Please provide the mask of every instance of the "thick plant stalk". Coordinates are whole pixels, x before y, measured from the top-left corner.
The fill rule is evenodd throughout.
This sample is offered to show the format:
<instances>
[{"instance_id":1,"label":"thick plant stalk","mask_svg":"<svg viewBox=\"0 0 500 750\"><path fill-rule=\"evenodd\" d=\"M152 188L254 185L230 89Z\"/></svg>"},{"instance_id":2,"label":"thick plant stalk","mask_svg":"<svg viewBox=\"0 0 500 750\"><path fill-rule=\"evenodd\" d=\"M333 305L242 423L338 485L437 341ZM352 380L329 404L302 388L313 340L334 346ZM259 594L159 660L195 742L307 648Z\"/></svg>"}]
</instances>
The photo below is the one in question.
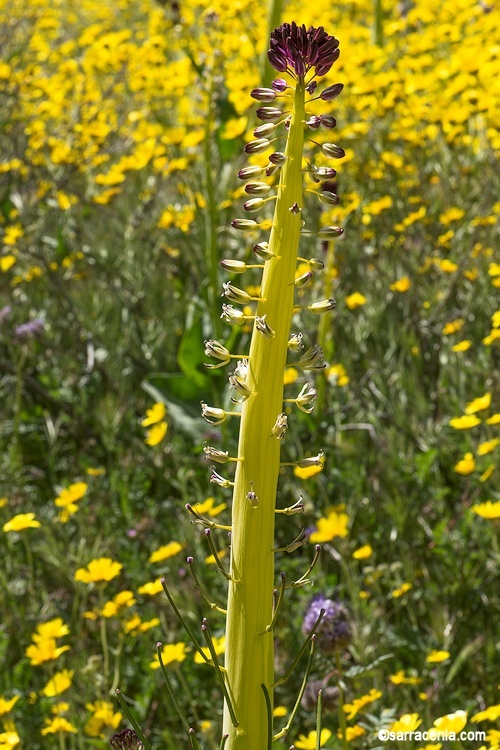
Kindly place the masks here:
<instances>
[{"instance_id":1,"label":"thick plant stalk","mask_svg":"<svg viewBox=\"0 0 500 750\"><path fill-rule=\"evenodd\" d=\"M274 68L291 76L295 85L287 85L283 79L274 80L272 89L256 89L252 94L257 100L269 102L285 92L287 105L292 102L291 114L284 116L274 107L264 107L257 113L267 124L280 120L286 135L286 149L273 155L265 173L274 174L281 166L273 221L269 243L256 246L255 251L265 262L248 361L241 367L244 374L231 381L243 398L238 453L233 495L230 574L227 611L225 673L231 706L225 703L223 734L229 735L226 750L267 750L269 746L269 700L272 708L274 673L274 637L270 625L273 619L274 561L274 529L281 440L286 430L286 417L283 411L285 370L292 318L295 307L294 292L299 241L303 225L303 157L305 128L334 127L335 121L329 116L314 117L306 121L305 101L316 89L314 78L327 72L338 57L338 41L322 30L285 24L272 32L269 59ZM266 138L259 137L245 147L248 154L269 150L270 142ZM227 283L223 289L230 301L245 302L245 292ZM223 315L230 323L241 323L248 318L229 306ZM260 210L270 198L256 197L246 202L244 207L250 211ZM334 169L309 167L318 182L334 175ZM267 195L266 183L249 183L246 190L251 195ZM331 299L307 307L313 312L325 312L335 307ZM336 158L344 152L333 144L323 144L323 153ZM203 405L204 416L215 421L223 412ZM232 226L244 230L255 227L257 223L236 219ZM319 352L314 352L304 364L314 370L318 367ZM269 135L277 125L268 124L256 129L256 136ZM339 84L326 90L325 100L334 98L343 87ZM327 191L317 195L324 202L338 202L337 196ZM327 226L321 236L338 236L342 230ZM257 174L258 168L249 167L240 177ZM237 269L238 261L228 261L224 267ZM322 268L321 261L315 261L310 268ZM299 407L309 411L307 398ZM313 388L308 399L313 400L315 393Z\"/></svg>"}]
</instances>

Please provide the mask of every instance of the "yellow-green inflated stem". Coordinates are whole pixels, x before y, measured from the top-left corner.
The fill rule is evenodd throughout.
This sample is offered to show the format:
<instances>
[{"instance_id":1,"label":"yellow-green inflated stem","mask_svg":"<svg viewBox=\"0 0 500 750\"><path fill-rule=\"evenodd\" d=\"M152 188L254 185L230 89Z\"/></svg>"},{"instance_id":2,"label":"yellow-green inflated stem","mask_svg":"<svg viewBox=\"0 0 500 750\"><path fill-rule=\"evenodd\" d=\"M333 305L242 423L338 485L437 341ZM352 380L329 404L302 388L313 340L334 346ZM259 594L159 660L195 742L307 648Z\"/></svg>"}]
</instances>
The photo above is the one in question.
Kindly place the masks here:
<instances>
[{"instance_id":1,"label":"yellow-green inflated stem","mask_svg":"<svg viewBox=\"0 0 500 750\"><path fill-rule=\"evenodd\" d=\"M225 750L265 750L268 739L268 710L262 685L266 687L272 705L274 674L274 656L273 633L265 630L272 620L272 604L274 584L274 527L276 494L280 464L280 441L272 435L272 429L283 407L283 380L291 322L294 306L294 280L302 220L301 211L303 195L302 178L302 156L304 139L305 91L303 80L298 80L285 153L287 158L281 172L280 184L268 249L275 255L265 263L257 315L264 316L275 333L274 338L267 338L254 328L250 349L247 382L252 395L243 403L233 501L231 549L231 580L229 584L225 663L228 688L239 727L234 727L226 705L224 712L224 734L230 734ZM251 503L246 495L253 489L259 504Z\"/></svg>"}]
</instances>

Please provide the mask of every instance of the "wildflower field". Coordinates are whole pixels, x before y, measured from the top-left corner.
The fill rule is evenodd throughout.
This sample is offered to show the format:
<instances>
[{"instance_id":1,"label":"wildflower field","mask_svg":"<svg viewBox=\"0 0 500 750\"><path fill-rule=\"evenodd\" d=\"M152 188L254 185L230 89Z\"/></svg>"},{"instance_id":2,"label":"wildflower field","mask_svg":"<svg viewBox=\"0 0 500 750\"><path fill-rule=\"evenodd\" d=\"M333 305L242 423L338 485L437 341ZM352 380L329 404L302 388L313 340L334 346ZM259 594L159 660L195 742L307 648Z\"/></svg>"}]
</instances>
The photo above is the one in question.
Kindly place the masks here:
<instances>
[{"instance_id":1,"label":"wildflower field","mask_svg":"<svg viewBox=\"0 0 500 750\"><path fill-rule=\"evenodd\" d=\"M266 6L241 0L0 0L0 750L107 749L113 736L130 726L124 700L152 749L196 748L185 727L192 727L203 750L221 748L222 688L207 660L224 662L226 597L233 467L227 456L237 456L238 419L225 419L247 395L235 360L249 349L253 301L260 298L259 231L272 227L272 199L254 198L241 178L264 167L281 142L250 147L262 103L249 94L277 78L267 59L270 32L283 22L321 26L340 41L341 55L324 79L331 92L308 104L306 137L324 149L321 164L335 167L318 200L313 168L306 163L304 217L314 230L301 238L292 331L323 350L326 367L302 370L293 347L284 373L285 393L279 490L275 540L276 586L291 580L273 626L275 675L273 748L500 748L500 333L499 174L495 159L500 149L500 13L492 0L338 0L286 0ZM465 735L460 739L381 741L379 733L434 730ZM322 610L306 690L301 689L308 655L295 660ZM257 230L238 232L243 203L259 210ZM202 654L186 633L185 624L199 639L203 617L210 623L210 646ZM335 311L319 316L310 301L335 298ZM223 311L221 293L242 303L243 314ZM159 650L184 724L161 676ZM314 386L314 409L296 397ZM112 747L141 748L122 734ZM317 724L317 690L323 689L322 725ZM228 351L236 369L229 388L226 368ZM237 260L250 267L242 282ZM182 623L164 592L163 577ZM279 733L293 707L293 724ZM331 225L344 229L332 240Z\"/></svg>"}]
</instances>

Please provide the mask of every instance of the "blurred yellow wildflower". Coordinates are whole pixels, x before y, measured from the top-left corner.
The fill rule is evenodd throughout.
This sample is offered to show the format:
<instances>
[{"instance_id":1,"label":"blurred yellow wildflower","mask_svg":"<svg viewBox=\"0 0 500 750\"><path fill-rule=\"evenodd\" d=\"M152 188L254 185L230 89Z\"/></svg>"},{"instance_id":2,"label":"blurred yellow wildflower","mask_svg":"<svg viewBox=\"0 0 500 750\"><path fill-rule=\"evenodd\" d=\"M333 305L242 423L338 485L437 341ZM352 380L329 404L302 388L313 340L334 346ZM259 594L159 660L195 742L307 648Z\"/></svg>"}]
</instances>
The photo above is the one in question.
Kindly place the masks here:
<instances>
[{"instance_id":1,"label":"blurred yellow wildflower","mask_svg":"<svg viewBox=\"0 0 500 750\"><path fill-rule=\"evenodd\" d=\"M405 671L400 669L396 674L388 676L392 683L397 685L402 684L416 685L422 683L422 678L415 676L406 676Z\"/></svg>"},{"instance_id":2,"label":"blurred yellow wildflower","mask_svg":"<svg viewBox=\"0 0 500 750\"><path fill-rule=\"evenodd\" d=\"M458 270L459 267L458 264L453 262L448 259L443 259L438 261L438 265L441 270L446 273L453 273Z\"/></svg>"},{"instance_id":3,"label":"blurred yellow wildflower","mask_svg":"<svg viewBox=\"0 0 500 750\"><path fill-rule=\"evenodd\" d=\"M450 335L459 331L462 329L465 322L464 320L459 318L453 321L451 321L444 326L442 331L444 335Z\"/></svg>"},{"instance_id":4,"label":"blurred yellow wildflower","mask_svg":"<svg viewBox=\"0 0 500 750\"><path fill-rule=\"evenodd\" d=\"M86 704L86 708L94 714L87 722L85 726L85 732L88 736L98 738L105 739L106 735L103 729L116 729L122 720L122 714L118 712L114 713L112 704L106 701L97 701L92 704Z\"/></svg>"},{"instance_id":5,"label":"blurred yellow wildflower","mask_svg":"<svg viewBox=\"0 0 500 750\"><path fill-rule=\"evenodd\" d=\"M346 740L348 743L353 741L358 738L366 734L366 730L361 726L356 724L351 727L346 727ZM337 732L337 736L340 740L343 737L341 728Z\"/></svg>"},{"instance_id":6,"label":"blurred yellow wildflower","mask_svg":"<svg viewBox=\"0 0 500 750\"><path fill-rule=\"evenodd\" d=\"M183 545L176 541L172 541L165 545L152 552L149 558L149 562L153 563L162 561L176 555L183 549Z\"/></svg>"},{"instance_id":7,"label":"blurred yellow wildflower","mask_svg":"<svg viewBox=\"0 0 500 750\"><path fill-rule=\"evenodd\" d=\"M454 467L454 471L458 473L463 475L467 475L471 474L474 470L476 465L475 460L472 454L469 452L464 455L464 458L457 462L457 463Z\"/></svg>"},{"instance_id":8,"label":"blurred yellow wildflower","mask_svg":"<svg viewBox=\"0 0 500 750\"><path fill-rule=\"evenodd\" d=\"M17 261L15 256L11 254L0 256L0 271L6 273Z\"/></svg>"},{"instance_id":9,"label":"blurred yellow wildflower","mask_svg":"<svg viewBox=\"0 0 500 750\"><path fill-rule=\"evenodd\" d=\"M450 658L450 652L443 650L433 650L426 658L427 663L439 663L445 661Z\"/></svg>"},{"instance_id":10,"label":"blurred yellow wildflower","mask_svg":"<svg viewBox=\"0 0 500 750\"><path fill-rule=\"evenodd\" d=\"M295 476L301 479L307 479L312 477L322 472L324 468L324 464L321 465L305 467L300 467L296 466L293 471Z\"/></svg>"},{"instance_id":11,"label":"blurred yellow wildflower","mask_svg":"<svg viewBox=\"0 0 500 750\"><path fill-rule=\"evenodd\" d=\"M166 414L166 410L164 402L156 402L151 408L146 411L146 417L141 421L141 425L144 427L150 426L162 421Z\"/></svg>"},{"instance_id":12,"label":"blurred yellow wildflower","mask_svg":"<svg viewBox=\"0 0 500 750\"><path fill-rule=\"evenodd\" d=\"M345 298L345 304L349 310L353 310L365 304L366 302L366 297L359 292L355 292Z\"/></svg>"},{"instance_id":13,"label":"blurred yellow wildflower","mask_svg":"<svg viewBox=\"0 0 500 750\"><path fill-rule=\"evenodd\" d=\"M363 560L368 558L374 553L372 548L368 543L353 552L352 557L358 560Z\"/></svg>"},{"instance_id":14,"label":"blurred yellow wildflower","mask_svg":"<svg viewBox=\"0 0 500 750\"><path fill-rule=\"evenodd\" d=\"M71 686L74 670L62 670L62 671L55 673L42 690L42 694L48 697L53 697L59 695Z\"/></svg>"},{"instance_id":15,"label":"blurred yellow wildflower","mask_svg":"<svg viewBox=\"0 0 500 750\"><path fill-rule=\"evenodd\" d=\"M63 653L69 649L69 646L64 646L58 647L54 638L44 638L44 639L27 647L25 651L26 656L30 659L30 664L37 666L49 661L56 660Z\"/></svg>"},{"instance_id":16,"label":"blurred yellow wildflower","mask_svg":"<svg viewBox=\"0 0 500 750\"><path fill-rule=\"evenodd\" d=\"M332 735L332 732L326 728L322 728L319 739L316 730L311 730L307 736L303 735L299 735L299 739L294 742L294 746L299 750L315 750L319 747L320 748L324 747Z\"/></svg>"},{"instance_id":17,"label":"blurred yellow wildflower","mask_svg":"<svg viewBox=\"0 0 500 750\"><path fill-rule=\"evenodd\" d=\"M9 713L20 698L20 694L10 699L6 699L0 696L0 716L3 716Z\"/></svg>"},{"instance_id":18,"label":"blurred yellow wildflower","mask_svg":"<svg viewBox=\"0 0 500 750\"><path fill-rule=\"evenodd\" d=\"M458 710L453 713L438 718L433 722L433 726L441 733L446 733L450 734L452 733L459 734L467 723L467 715L465 711L461 710Z\"/></svg>"},{"instance_id":19,"label":"blurred yellow wildflower","mask_svg":"<svg viewBox=\"0 0 500 750\"><path fill-rule=\"evenodd\" d=\"M409 714L404 714L397 720L392 724L389 731L394 732L414 732L417 728L422 723L422 719L419 717L418 713L413 713Z\"/></svg>"},{"instance_id":20,"label":"blurred yellow wildflower","mask_svg":"<svg viewBox=\"0 0 500 750\"><path fill-rule=\"evenodd\" d=\"M465 414L468 415L475 414L476 412L484 410L490 407L491 403L491 393L487 392L482 396L473 400L466 405Z\"/></svg>"},{"instance_id":21,"label":"blurred yellow wildflower","mask_svg":"<svg viewBox=\"0 0 500 750\"><path fill-rule=\"evenodd\" d=\"M391 598L399 598L403 596L403 595L413 588L412 584L405 582L398 588L394 590L390 593Z\"/></svg>"},{"instance_id":22,"label":"blurred yellow wildflower","mask_svg":"<svg viewBox=\"0 0 500 750\"><path fill-rule=\"evenodd\" d=\"M369 693L359 698L352 701L352 703L346 703L343 705L343 709L346 714L347 720L352 720L363 707L379 699L382 695L381 691L372 688Z\"/></svg>"},{"instance_id":23,"label":"blurred yellow wildflower","mask_svg":"<svg viewBox=\"0 0 500 750\"><path fill-rule=\"evenodd\" d=\"M473 715L470 719L471 723L475 723L480 722L486 720L491 721L495 721L500 718L500 703L489 707L486 709Z\"/></svg>"},{"instance_id":24,"label":"blurred yellow wildflower","mask_svg":"<svg viewBox=\"0 0 500 750\"><path fill-rule=\"evenodd\" d=\"M101 612L102 616L106 618L110 618L119 614L124 609L132 606L136 601L132 591L125 590L118 593L113 599L106 602Z\"/></svg>"},{"instance_id":25,"label":"blurred yellow wildflower","mask_svg":"<svg viewBox=\"0 0 500 750\"><path fill-rule=\"evenodd\" d=\"M476 452L478 456L486 455L492 452L500 443L500 438L496 438L491 440L480 443L477 448Z\"/></svg>"},{"instance_id":26,"label":"blurred yellow wildflower","mask_svg":"<svg viewBox=\"0 0 500 750\"><path fill-rule=\"evenodd\" d=\"M489 500L483 503L474 505L471 508L472 511L481 517L487 519L500 519L500 501L493 502Z\"/></svg>"},{"instance_id":27,"label":"blurred yellow wildflower","mask_svg":"<svg viewBox=\"0 0 500 750\"><path fill-rule=\"evenodd\" d=\"M288 710L285 706L279 705L281 706L276 706L273 710L273 716L278 718L282 717L287 716L288 712Z\"/></svg>"},{"instance_id":28,"label":"blurred yellow wildflower","mask_svg":"<svg viewBox=\"0 0 500 750\"><path fill-rule=\"evenodd\" d=\"M152 447L156 446L162 441L166 434L168 425L166 421L164 421L159 423L152 426L150 430L148 430L147 435L145 442L148 445Z\"/></svg>"},{"instance_id":29,"label":"blurred yellow wildflower","mask_svg":"<svg viewBox=\"0 0 500 750\"><path fill-rule=\"evenodd\" d=\"M295 383L299 376L299 373L297 369L293 367L287 367L284 372L284 385L289 385Z\"/></svg>"},{"instance_id":30,"label":"blurred yellow wildflower","mask_svg":"<svg viewBox=\"0 0 500 750\"><path fill-rule=\"evenodd\" d=\"M74 733L74 734L78 733L78 729L67 720L63 717L58 716L50 720L46 720L46 726L40 731L43 736L50 734Z\"/></svg>"},{"instance_id":31,"label":"blurred yellow wildflower","mask_svg":"<svg viewBox=\"0 0 500 750\"><path fill-rule=\"evenodd\" d=\"M111 558L103 557L91 561L86 568L79 568L74 575L74 579L84 583L101 582L107 582L119 575L123 566L122 564L112 560Z\"/></svg>"},{"instance_id":32,"label":"blurred yellow wildflower","mask_svg":"<svg viewBox=\"0 0 500 750\"><path fill-rule=\"evenodd\" d=\"M164 665L167 666L170 664L178 664L185 660L188 652L190 650L184 642L177 642L179 643L167 644L163 644L161 652ZM150 663L150 668L157 669L161 666L156 653L155 658L153 662Z\"/></svg>"},{"instance_id":33,"label":"blurred yellow wildflower","mask_svg":"<svg viewBox=\"0 0 500 750\"><path fill-rule=\"evenodd\" d=\"M337 537L344 537L348 535L347 525L350 517L345 513L338 513L335 511L331 511L326 518L320 518L316 523L317 530L311 534L309 538L312 543L319 543L328 542Z\"/></svg>"},{"instance_id":34,"label":"blurred yellow wildflower","mask_svg":"<svg viewBox=\"0 0 500 750\"><path fill-rule=\"evenodd\" d=\"M88 484L84 482L77 482L72 484L67 488L60 491L54 502L57 507L66 507L72 505L83 498L88 488Z\"/></svg>"},{"instance_id":35,"label":"blurred yellow wildflower","mask_svg":"<svg viewBox=\"0 0 500 750\"><path fill-rule=\"evenodd\" d=\"M454 418L449 421L450 426L455 429L469 429L478 425L482 421L474 415L464 415L458 418Z\"/></svg>"},{"instance_id":36,"label":"blurred yellow wildflower","mask_svg":"<svg viewBox=\"0 0 500 750\"><path fill-rule=\"evenodd\" d=\"M486 424L493 425L500 424L500 413L495 413L490 417L486 420Z\"/></svg>"},{"instance_id":37,"label":"blurred yellow wildflower","mask_svg":"<svg viewBox=\"0 0 500 750\"><path fill-rule=\"evenodd\" d=\"M471 341L466 339L452 346L452 351L457 352L463 352L468 350L471 346Z\"/></svg>"},{"instance_id":38,"label":"blurred yellow wildflower","mask_svg":"<svg viewBox=\"0 0 500 750\"><path fill-rule=\"evenodd\" d=\"M216 654L218 656L224 653L225 649L225 637L224 635L220 637L212 637L213 646ZM197 664L203 664L206 662L197 650L194 657L194 662ZM205 655L210 659L211 659L210 651L207 647L203 647L202 650Z\"/></svg>"},{"instance_id":39,"label":"blurred yellow wildflower","mask_svg":"<svg viewBox=\"0 0 500 750\"><path fill-rule=\"evenodd\" d=\"M390 289L397 292L402 293L407 292L411 287L411 280L407 277L401 277L390 285Z\"/></svg>"},{"instance_id":40,"label":"blurred yellow wildflower","mask_svg":"<svg viewBox=\"0 0 500 750\"><path fill-rule=\"evenodd\" d=\"M15 516L3 525L2 529L6 533L13 531L18 532L31 528L37 528L41 526L41 523L35 519L35 513L26 513L24 514L19 514Z\"/></svg>"},{"instance_id":41,"label":"blurred yellow wildflower","mask_svg":"<svg viewBox=\"0 0 500 750\"><path fill-rule=\"evenodd\" d=\"M136 592L141 595L145 595L154 596L164 591L160 579L153 582L149 582L140 587Z\"/></svg>"},{"instance_id":42,"label":"blurred yellow wildflower","mask_svg":"<svg viewBox=\"0 0 500 750\"><path fill-rule=\"evenodd\" d=\"M123 632L126 634L130 634L134 636L148 631L156 627L161 623L158 617L148 621L142 621L136 612L130 619L123 623Z\"/></svg>"},{"instance_id":43,"label":"blurred yellow wildflower","mask_svg":"<svg viewBox=\"0 0 500 750\"><path fill-rule=\"evenodd\" d=\"M226 503L222 503L214 507L215 501L214 497L209 497L203 502L197 504L193 506L196 511L201 514L210 516L215 517L228 507Z\"/></svg>"},{"instance_id":44,"label":"blurred yellow wildflower","mask_svg":"<svg viewBox=\"0 0 500 750\"><path fill-rule=\"evenodd\" d=\"M344 366L339 363L329 367L325 372L327 379L330 384L335 386L342 387L346 386L349 382L349 376L348 376Z\"/></svg>"},{"instance_id":45,"label":"blurred yellow wildflower","mask_svg":"<svg viewBox=\"0 0 500 750\"><path fill-rule=\"evenodd\" d=\"M0 732L0 750L10 750L20 744L21 740L18 734L15 730L9 730L5 732Z\"/></svg>"}]
</instances>

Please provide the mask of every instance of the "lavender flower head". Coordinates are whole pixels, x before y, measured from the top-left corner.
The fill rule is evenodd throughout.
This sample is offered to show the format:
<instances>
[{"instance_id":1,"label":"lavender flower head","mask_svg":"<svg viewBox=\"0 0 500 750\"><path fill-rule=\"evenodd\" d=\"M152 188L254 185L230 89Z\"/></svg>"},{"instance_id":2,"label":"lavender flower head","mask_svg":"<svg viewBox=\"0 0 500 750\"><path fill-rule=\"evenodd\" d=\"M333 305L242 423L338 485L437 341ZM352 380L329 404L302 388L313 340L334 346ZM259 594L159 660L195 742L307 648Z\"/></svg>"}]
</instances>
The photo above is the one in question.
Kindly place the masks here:
<instances>
[{"instance_id":1,"label":"lavender flower head","mask_svg":"<svg viewBox=\"0 0 500 750\"><path fill-rule=\"evenodd\" d=\"M111 747L115 750L142 750L143 744L139 739L135 731L131 729L125 729L116 734L111 737L110 742Z\"/></svg>"},{"instance_id":2,"label":"lavender flower head","mask_svg":"<svg viewBox=\"0 0 500 750\"><path fill-rule=\"evenodd\" d=\"M303 78L311 68L315 67L315 75L321 76L326 74L340 55L339 42L335 37L328 35L322 27L306 29L305 25L298 26L293 21L292 24L285 23L272 31L268 56L270 64L279 72L288 72L295 77Z\"/></svg>"},{"instance_id":3,"label":"lavender flower head","mask_svg":"<svg viewBox=\"0 0 500 750\"><path fill-rule=\"evenodd\" d=\"M321 610L326 610L317 630L317 645L319 649L325 653L330 653L335 652L337 648L343 648L349 643L351 636L351 630L349 621L347 608L341 603L325 597L323 594L318 594L311 600L305 616L302 628L304 633L309 633L314 625L320 614Z\"/></svg>"},{"instance_id":4,"label":"lavender flower head","mask_svg":"<svg viewBox=\"0 0 500 750\"><path fill-rule=\"evenodd\" d=\"M21 340L26 340L32 338L36 336L42 332L44 328L44 321L39 318L35 318L25 323L16 326L14 331L17 338Z\"/></svg>"}]
</instances>

